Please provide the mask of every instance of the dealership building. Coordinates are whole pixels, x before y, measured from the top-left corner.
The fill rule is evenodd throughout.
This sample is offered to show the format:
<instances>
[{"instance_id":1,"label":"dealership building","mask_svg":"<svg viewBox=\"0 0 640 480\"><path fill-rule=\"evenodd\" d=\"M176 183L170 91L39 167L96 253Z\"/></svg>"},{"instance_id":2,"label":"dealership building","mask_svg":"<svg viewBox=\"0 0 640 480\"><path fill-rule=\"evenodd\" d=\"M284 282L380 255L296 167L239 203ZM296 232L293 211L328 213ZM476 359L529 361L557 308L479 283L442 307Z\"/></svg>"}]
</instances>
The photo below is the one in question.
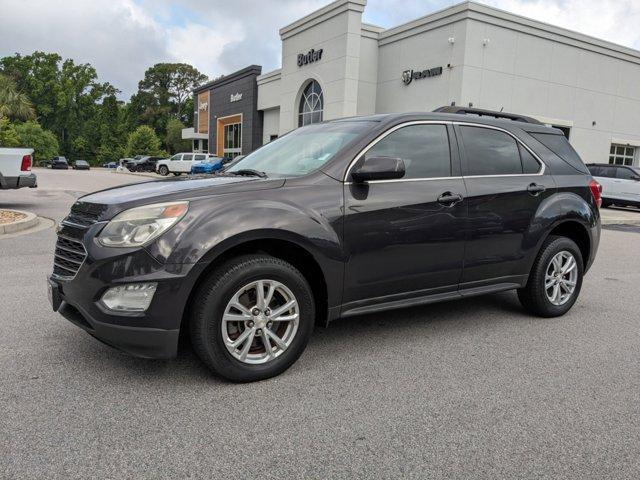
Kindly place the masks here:
<instances>
[{"instance_id":1,"label":"dealership building","mask_svg":"<svg viewBox=\"0 0 640 480\"><path fill-rule=\"evenodd\" d=\"M444 105L470 106L527 115L561 129L585 161L640 165L640 52L632 49L473 2L464 2L387 30L361 21L367 0L337 0L281 29L282 68L262 74L259 67L252 66L204 86L196 91L196 128L185 133L202 150L204 139L219 154L239 152L244 154L299 126L342 117L394 112L429 111ZM237 93L242 95L242 100L232 101Z\"/></svg>"}]
</instances>

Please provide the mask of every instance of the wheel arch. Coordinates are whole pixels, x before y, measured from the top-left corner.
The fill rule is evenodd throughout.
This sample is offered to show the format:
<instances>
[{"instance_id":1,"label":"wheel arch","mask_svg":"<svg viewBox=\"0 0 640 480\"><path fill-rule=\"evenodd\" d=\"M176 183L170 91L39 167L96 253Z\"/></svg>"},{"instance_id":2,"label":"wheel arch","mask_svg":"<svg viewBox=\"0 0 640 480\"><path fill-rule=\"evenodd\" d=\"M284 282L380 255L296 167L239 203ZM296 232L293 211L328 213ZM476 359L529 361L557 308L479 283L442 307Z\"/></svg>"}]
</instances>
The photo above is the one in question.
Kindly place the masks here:
<instances>
[{"instance_id":1,"label":"wheel arch","mask_svg":"<svg viewBox=\"0 0 640 480\"><path fill-rule=\"evenodd\" d=\"M329 293L327 277L328 273L319 261L310 248L293 235L280 234L276 235L261 231L252 231L229 238L209 251L202 259L207 265L199 274L189 294L180 327L181 335L188 330L188 323L191 313L189 306L193 304L193 300L199 289L209 275L224 262L239 256L249 254L266 254L289 262L299 270L310 284L314 297L316 312L316 324L325 325L329 322Z\"/></svg>"}]
</instances>

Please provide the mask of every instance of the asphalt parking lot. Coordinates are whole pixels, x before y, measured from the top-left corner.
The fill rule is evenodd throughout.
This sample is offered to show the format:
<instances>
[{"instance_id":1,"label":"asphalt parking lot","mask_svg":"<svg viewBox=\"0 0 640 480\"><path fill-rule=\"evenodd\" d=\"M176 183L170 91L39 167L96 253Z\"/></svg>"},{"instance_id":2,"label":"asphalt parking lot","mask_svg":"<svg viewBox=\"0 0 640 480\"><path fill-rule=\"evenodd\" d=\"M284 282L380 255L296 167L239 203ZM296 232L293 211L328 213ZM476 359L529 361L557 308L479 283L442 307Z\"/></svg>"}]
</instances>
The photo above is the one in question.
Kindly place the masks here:
<instances>
[{"instance_id":1,"label":"asphalt parking lot","mask_svg":"<svg viewBox=\"0 0 640 480\"><path fill-rule=\"evenodd\" d=\"M523 313L513 292L344 320L317 329L307 350L293 368L272 380L246 385L227 384L210 374L188 350L173 362L135 359L103 345L53 312L46 299L45 276L51 272L55 234L52 228L0 240L0 478L457 478L638 478L640 463L640 228L605 229L596 263L587 276L578 303L566 317L542 320ZM59 222L78 195L109 186L150 179L101 171L39 171L39 189L0 192L0 206L29 210Z\"/></svg>"}]
</instances>

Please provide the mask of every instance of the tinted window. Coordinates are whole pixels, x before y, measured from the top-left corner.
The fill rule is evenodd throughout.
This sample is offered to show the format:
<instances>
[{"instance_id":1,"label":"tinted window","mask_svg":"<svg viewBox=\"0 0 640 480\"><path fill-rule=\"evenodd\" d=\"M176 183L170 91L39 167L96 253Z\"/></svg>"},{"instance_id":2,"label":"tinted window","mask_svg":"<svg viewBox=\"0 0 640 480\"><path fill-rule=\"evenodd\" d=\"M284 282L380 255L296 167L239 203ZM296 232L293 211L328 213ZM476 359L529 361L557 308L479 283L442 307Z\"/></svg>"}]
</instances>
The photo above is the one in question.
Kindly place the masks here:
<instances>
[{"instance_id":1,"label":"tinted window","mask_svg":"<svg viewBox=\"0 0 640 480\"><path fill-rule=\"evenodd\" d=\"M636 176L634 172L630 169L624 168L616 168L617 172L616 174L616 178L621 179L630 180Z\"/></svg>"},{"instance_id":2,"label":"tinted window","mask_svg":"<svg viewBox=\"0 0 640 480\"><path fill-rule=\"evenodd\" d=\"M581 172L588 173L588 170L577 153L563 135L559 135L542 133L529 133L536 139L563 160Z\"/></svg>"},{"instance_id":3,"label":"tinted window","mask_svg":"<svg viewBox=\"0 0 640 480\"><path fill-rule=\"evenodd\" d=\"M491 175L522 174L522 166L518 146L515 140L509 135L503 132L490 129L474 127L461 127L467 164L466 175Z\"/></svg>"},{"instance_id":4,"label":"tinted window","mask_svg":"<svg viewBox=\"0 0 640 480\"><path fill-rule=\"evenodd\" d=\"M588 165L587 167L589 171L592 176L601 176L600 174L601 170L599 167L591 165Z\"/></svg>"},{"instance_id":5,"label":"tinted window","mask_svg":"<svg viewBox=\"0 0 640 480\"><path fill-rule=\"evenodd\" d=\"M413 125L398 129L385 137L366 152L365 158L385 156L389 157L400 158L404 161L406 170L405 178L423 178L446 177L451 175L451 165L448 136L446 126L442 125Z\"/></svg>"},{"instance_id":6,"label":"tinted window","mask_svg":"<svg viewBox=\"0 0 640 480\"><path fill-rule=\"evenodd\" d=\"M195 160L202 160L206 159L206 155L202 154L196 154L194 157Z\"/></svg>"},{"instance_id":7,"label":"tinted window","mask_svg":"<svg viewBox=\"0 0 640 480\"><path fill-rule=\"evenodd\" d=\"M522 164L523 173L528 174L533 174L538 173L541 169L541 165L533 156L528 150L521 145L518 145L520 152Z\"/></svg>"},{"instance_id":8,"label":"tinted window","mask_svg":"<svg viewBox=\"0 0 640 480\"><path fill-rule=\"evenodd\" d=\"M193 154L184 154L183 156L183 160L185 161L189 161L193 160Z\"/></svg>"}]
</instances>

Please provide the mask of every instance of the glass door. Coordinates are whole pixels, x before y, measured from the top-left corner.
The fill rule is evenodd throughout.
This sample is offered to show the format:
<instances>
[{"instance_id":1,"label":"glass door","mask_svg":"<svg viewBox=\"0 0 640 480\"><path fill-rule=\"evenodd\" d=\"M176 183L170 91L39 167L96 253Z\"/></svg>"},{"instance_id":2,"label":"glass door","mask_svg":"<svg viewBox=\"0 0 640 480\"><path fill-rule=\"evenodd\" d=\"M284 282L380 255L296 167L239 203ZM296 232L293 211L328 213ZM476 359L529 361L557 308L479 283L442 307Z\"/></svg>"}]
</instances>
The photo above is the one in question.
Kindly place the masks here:
<instances>
[{"instance_id":1,"label":"glass door","mask_svg":"<svg viewBox=\"0 0 640 480\"><path fill-rule=\"evenodd\" d=\"M242 127L241 123L230 124L224 125L224 132L223 155L226 157L234 158L242 153Z\"/></svg>"}]
</instances>

